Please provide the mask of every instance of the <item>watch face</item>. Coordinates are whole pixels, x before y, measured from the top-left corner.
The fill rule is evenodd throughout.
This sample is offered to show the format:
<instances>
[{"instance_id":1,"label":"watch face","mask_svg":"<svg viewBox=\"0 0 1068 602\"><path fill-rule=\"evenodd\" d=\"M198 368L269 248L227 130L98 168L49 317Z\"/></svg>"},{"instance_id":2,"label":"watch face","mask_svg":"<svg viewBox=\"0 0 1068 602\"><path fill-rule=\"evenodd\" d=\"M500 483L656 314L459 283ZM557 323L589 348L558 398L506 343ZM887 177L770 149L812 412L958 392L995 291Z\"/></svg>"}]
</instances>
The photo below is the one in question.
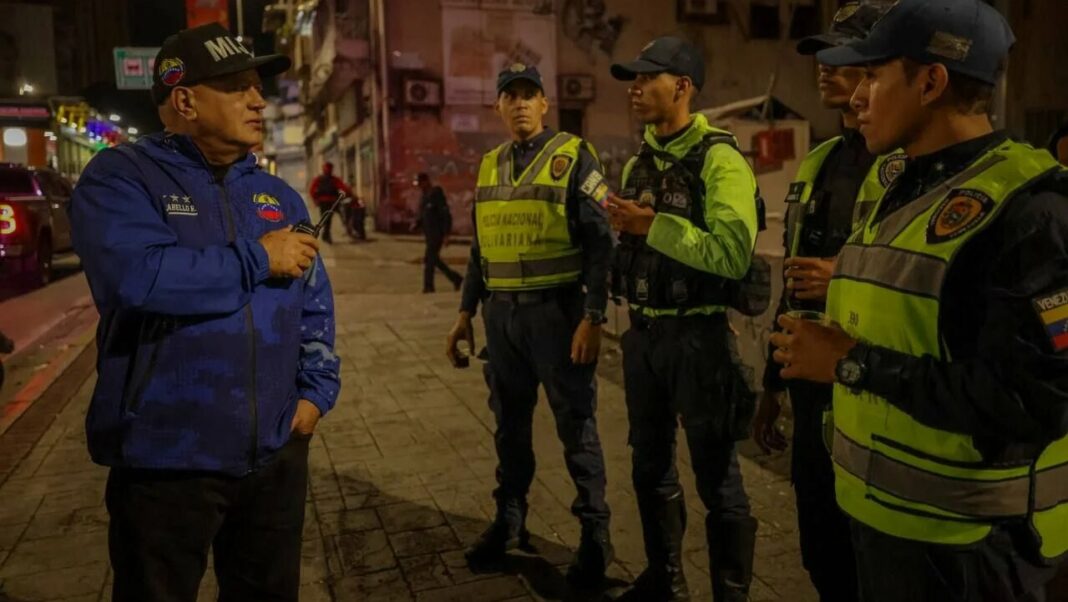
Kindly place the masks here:
<instances>
[{"instance_id":1,"label":"watch face","mask_svg":"<svg viewBox=\"0 0 1068 602\"><path fill-rule=\"evenodd\" d=\"M838 379L842 384L851 385L858 383L861 379L863 371L862 366L855 360L847 358L842 360L837 367L837 375Z\"/></svg>"}]
</instances>

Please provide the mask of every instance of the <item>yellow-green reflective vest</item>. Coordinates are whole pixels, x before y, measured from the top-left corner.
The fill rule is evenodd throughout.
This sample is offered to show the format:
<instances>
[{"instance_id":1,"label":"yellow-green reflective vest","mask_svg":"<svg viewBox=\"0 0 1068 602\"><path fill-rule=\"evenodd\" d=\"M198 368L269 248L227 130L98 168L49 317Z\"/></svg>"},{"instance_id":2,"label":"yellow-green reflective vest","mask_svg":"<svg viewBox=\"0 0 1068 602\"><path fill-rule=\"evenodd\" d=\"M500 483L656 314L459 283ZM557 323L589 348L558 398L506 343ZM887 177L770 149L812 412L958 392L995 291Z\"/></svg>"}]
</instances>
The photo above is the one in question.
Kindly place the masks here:
<instances>
[{"instance_id":1,"label":"yellow-green reflective vest","mask_svg":"<svg viewBox=\"0 0 1068 602\"><path fill-rule=\"evenodd\" d=\"M800 246L801 232L806 214L816 209L811 202L815 182L827 158L833 149L843 140L843 136L837 136L822 143L812 150L803 160L798 170L795 183L791 184L787 202L786 246L790 257L797 256ZM870 169L857 194L853 214L852 224L854 230L866 221L868 215L893 181L902 172L907 157L902 153L896 152L878 157Z\"/></svg>"},{"instance_id":2,"label":"yellow-green reflective vest","mask_svg":"<svg viewBox=\"0 0 1068 602\"><path fill-rule=\"evenodd\" d=\"M833 403L834 426L833 453L838 504L853 518L880 531L905 539L942 544L969 544L985 538L996 520L1028 517L1041 539L1041 554L1048 558L1059 557L1068 547L1068 436L1051 444L1034 460L1008 465L985 460L969 435L925 426L877 395L835 385ZM963 247L990 224L1016 192L1059 166L1047 152L1009 141L990 151L953 178L875 223L874 212L840 252L828 299L828 315L855 338L904 353L950 361L938 327L944 280Z\"/></svg>"},{"instance_id":3,"label":"yellow-green reflective vest","mask_svg":"<svg viewBox=\"0 0 1068 602\"><path fill-rule=\"evenodd\" d=\"M569 227L566 202L569 181L577 159L582 139L566 133L559 133L549 140L531 163L518 178L514 177L511 143L506 143L487 153L482 159L477 182L475 214L478 243L480 248L483 276L488 290L524 290L549 288L579 281L582 271L581 250L573 243Z\"/></svg>"}]
</instances>

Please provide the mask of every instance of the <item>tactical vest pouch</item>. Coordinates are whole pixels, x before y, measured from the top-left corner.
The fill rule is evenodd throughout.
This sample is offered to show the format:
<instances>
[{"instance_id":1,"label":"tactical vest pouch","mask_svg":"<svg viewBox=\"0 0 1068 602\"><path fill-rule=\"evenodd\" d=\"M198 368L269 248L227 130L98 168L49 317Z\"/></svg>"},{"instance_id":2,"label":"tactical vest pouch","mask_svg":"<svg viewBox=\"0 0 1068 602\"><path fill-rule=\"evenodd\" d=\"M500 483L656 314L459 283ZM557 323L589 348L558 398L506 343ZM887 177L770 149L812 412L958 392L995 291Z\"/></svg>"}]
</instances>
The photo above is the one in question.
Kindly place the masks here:
<instances>
[{"instance_id":1,"label":"tactical vest pouch","mask_svg":"<svg viewBox=\"0 0 1068 602\"><path fill-rule=\"evenodd\" d=\"M753 317L762 315L769 309L772 290L771 275L771 266L769 262L755 252L752 257L749 269L741 280L731 281L728 286L729 306L744 315Z\"/></svg>"},{"instance_id":2,"label":"tactical vest pouch","mask_svg":"<svg viewBox=\"0 0 1068 602\"><path fill-rule=\"evenodd\" d=\"M643 238L623 235L618 252L617 270L622 274L622 292L634 303L656 309L682 309L703 305L726 305L748 316L761 315L769 308L771 295L771 265L753 252L748 273L740 280L729 280L705 273L675 261L649 248ZM715 144L724 143L736 148L733 137L714 134L708 136L681 159L664 151L644 146L638 156L651 163L653 156L671 166L653 177L636 178L651 181L628 182L629 196L623 191L624 198L633 198L639 189L656 188L656 211L685 217L701 229L708 231L704 219L704 184L701 175L708 149ZM758 191L755 199L759 231L766 229L764 202ZM690 198L688 203L675 202L680 190L688 190Z\"/></svg>"}]
</instances>

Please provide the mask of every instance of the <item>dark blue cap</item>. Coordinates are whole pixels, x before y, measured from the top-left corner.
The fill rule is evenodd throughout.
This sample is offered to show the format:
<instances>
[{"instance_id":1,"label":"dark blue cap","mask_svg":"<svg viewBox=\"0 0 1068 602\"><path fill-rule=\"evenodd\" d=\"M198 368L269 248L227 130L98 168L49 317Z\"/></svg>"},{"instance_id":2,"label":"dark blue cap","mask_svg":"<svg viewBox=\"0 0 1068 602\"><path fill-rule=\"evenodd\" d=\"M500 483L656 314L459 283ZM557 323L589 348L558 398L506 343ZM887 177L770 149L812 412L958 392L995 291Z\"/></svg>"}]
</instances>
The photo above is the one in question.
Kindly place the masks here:
<instances>
[{"instance_id":1,"label":"dark blue cap","mask_svg":"<svg viewBox=\"0 0 1068 602\"><path fill-rule=\"evenodd\" d=\"M925 64L942 63L948 70L995 85L1005 59L1015 40L1009 24L997 10L980 0L900 0L873 27L868 38L818 52L817 60L825 65L836 66L860 65L880 62L897 58L908 58Z\"/></svg>"},{"instance_id":2,"label":"dark blue cap","mask_svg":"<svg viewBox=\"0 0 1068 602\"><path fill-rule=\"evenodd\" d=\"M522 63L514 63L499 73L497 81L497 93L499 96L501 92L512 83L519 80L526 80L533 83L544 92L544 86L539 72L536 67L526 65Z\"/></svg>"},{"instance_id":3,"label":"dark blue cap","mask_svg":"<svg viewBox=\"0 0 1068 602\"><path fill-rule=\"evenodd\" d=\"M815 35L804 38L797 43L797 52L803 55L812 55L823 49L839 46L856 40L865 38L870 32L874 24L884 15L892 4L884 0L870 0L862 2L850 2L844 5L836 12L828 33Z\"/></svg>"},{"instance_id":4,"label":"dark blue cap","mask_svg":"<svg viewBox=\"0 0 1068 602\"><path fill-rule=\"evenodd\" d=\"M640 74L652 74L666 72L674 75L689 77L698 90L702 89L705 78L705 66L702 54L695 46L679 38L667 36L656 39L644 47L636 60L628 63L619 63L611 65L611 73L617 80L632 81Z\"/></svg>"}]
</instances>

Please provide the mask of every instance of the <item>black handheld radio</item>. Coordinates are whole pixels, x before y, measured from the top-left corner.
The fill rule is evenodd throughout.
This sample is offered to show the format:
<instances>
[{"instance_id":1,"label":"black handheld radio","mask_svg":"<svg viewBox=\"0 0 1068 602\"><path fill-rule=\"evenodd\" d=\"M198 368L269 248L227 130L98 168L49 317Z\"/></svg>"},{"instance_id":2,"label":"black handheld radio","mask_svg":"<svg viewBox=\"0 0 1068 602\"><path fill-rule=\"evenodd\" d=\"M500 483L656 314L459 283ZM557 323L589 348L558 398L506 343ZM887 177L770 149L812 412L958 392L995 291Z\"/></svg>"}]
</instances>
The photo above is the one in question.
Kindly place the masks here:
<instances>
[{"instance_id":1,"label":"black handheld radio","mask_svg":"<svg viewBox=\"0 0 1068 602\"><path fill-rule=\"evenodd\" d=\"M311 235L316 238L318 238L327 220L346 197L344 191L339 191L337 200L331 205L327 211L323 213L317 224L313 225L309 220L305 219L300 221L292 227L292 231Z\"/></svg>"}]
</instances>

